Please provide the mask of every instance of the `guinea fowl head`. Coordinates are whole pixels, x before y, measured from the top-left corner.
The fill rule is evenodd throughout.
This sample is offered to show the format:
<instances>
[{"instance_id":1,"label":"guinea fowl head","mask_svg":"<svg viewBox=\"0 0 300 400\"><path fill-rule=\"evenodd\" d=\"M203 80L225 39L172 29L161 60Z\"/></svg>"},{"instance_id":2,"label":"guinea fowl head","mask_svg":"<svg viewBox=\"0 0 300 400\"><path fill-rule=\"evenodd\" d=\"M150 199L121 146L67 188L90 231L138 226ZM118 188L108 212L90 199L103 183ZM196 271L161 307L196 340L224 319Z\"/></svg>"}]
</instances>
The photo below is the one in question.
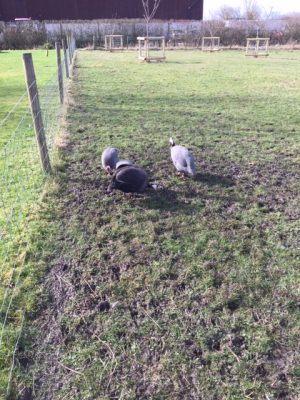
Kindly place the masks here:
<instances>
[{"instance_id":1,"label":"guinea fowl head","mask_svg":"<svg viewBox=\"0 0 300 400\"><path fill-rule=\"evenodd\" d=\"M175 143L172 137L171 138L170 136L169 143L171 146L175 146Z\"/></svg>"}]
</instances>

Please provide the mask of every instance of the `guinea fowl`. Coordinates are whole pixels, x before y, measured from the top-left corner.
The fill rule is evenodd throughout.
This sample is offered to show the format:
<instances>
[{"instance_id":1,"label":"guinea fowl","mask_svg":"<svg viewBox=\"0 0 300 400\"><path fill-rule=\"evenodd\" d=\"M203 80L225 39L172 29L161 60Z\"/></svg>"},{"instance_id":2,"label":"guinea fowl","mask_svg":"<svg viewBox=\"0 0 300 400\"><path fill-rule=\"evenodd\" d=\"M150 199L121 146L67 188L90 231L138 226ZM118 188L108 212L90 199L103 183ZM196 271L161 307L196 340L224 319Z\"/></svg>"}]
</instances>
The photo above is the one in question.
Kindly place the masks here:
<instances>
[{"instance_id":1,"label":"guinea fowl","mask_svg":"<svg viewBox=\"0 0 300 400\"><path fill-rule=\"evenodd\" d=\"M117 163L116 170L112 178L112 180L109 186L108 190L117 189L122 191L125 193L140 193L144 191L148 187L155 189L157 189L157 185L153 185L149 183L147 174L144 170L139 167L133 165L130 161L126 160L122 160Z\"/></svg>"},{"instance_id":2,"label":"guinea fowl","mask_svg":"<svg viewBox=\"0 0 300 400\"><path fill-rule=\"evenodd\" d=\"M111 174L112 172L116 167L116 165L119 159L118 158L118 152L115 148L109 147L102 152L102 155L101 160L103 169L108 173Z\"/></svg>"},{"instance_id":3,"label":"guinea fowl","mask_svg":"<svg viewBox=\"0 0 300 400\"><path fill-rule=\"evenodd\" d=\"M169 142L171 146L171 158L174 165L176 169L179 173L182 173L191 177L195 177L195 164L194 159L192 154L186 147L178 145L175 144L174 140L170 137Z\"/></svg>"},{"instance_id":4,"label":"guinea fowl","mask_svg":"<svg viewBox=\"0 0 300 400\"><path fill-rule=\"evenodd\" d=\"M124 166L132 166L133 164L133 162L129 160L121 159L122 160L118 160L118 162L116 164L116 169L118 169Z\"/></svg>"}]
</instances>

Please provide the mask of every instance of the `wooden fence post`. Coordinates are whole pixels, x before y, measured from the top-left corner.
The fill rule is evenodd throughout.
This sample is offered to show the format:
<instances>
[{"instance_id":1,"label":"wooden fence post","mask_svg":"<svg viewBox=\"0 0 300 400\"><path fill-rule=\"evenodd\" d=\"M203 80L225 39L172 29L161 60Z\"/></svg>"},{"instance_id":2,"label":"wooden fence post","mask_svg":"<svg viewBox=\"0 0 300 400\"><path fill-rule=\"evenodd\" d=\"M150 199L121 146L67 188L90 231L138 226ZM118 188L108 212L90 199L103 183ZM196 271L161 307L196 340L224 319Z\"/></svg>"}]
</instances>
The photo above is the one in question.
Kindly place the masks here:
<instances>
[{"instance_id":1,"label":"wooden fence post","mask_svg":"<svg viewBox=\"0 0 300 400\"><path fill-rule=\"evenodd\" d=\"M94 34L93 37L93 50L96 50L96 38Z\"/></svg>"},{"instance_id":2,"label":"wooden fence post","mask_svg":"<svg viewBox=\"0 0 300 400\"><path fill-rule=\"evenodd\" d=\"M61 51L60 44L57 42L55 42L56 51L57 59L57 66L58 78L59 94L60 98L60 102L62 105L64 101L64 97L63 78L62 72L61 57Z\"/></svg>"},{"instance_id":3,"label":"wooden fence post","mask_svg":"<svg viewBox=\"0 0 300 400\"><path fill-rule=\"evenodd\" d=\"M68 78L70 77L69 73L68 58L67 53L65 40L63 38L62 43L63 50L64 56L64 60L66 72L66 77Z\"/></svg>"},{"instance_id":4,"label":"wooden fence post","mask_svg":"<svg viewBox=\"0 0 300 400\"><path fill-rule=\"evenodd\" d=\"M72 60L73 62L72 57L72 45L71 41L71 37L70 33L68 37L69 47L68 45L69 49L70 59L70 63L72 66Z\"/></svg>"},{"instance_id":5,"label":"wooden fence post","mask_svg":"<svg viewBox=\"0 0 300 400\"><path fill-rule=\"evenodd\" d=\"M75 46L75 41L73 33L72 36L72 56L74 60Z\"/></svg>"},{"instance_id":6,"label":"wooden fence post","mask_svg":"<svg viewBox=\"0 0 300 400\"><path fill-rule=\"evenodd\" d=\"M73 53L75 53L76 49L76 41L74 35L75 34L72 35L73 41Z\"/></svg>"},{"instance_id":7,"label":"wooden fence post","mask_svg":"<svg viewBox=\"0 0 300 400\"><path fill-rule=\"evenodd\" d=\"M72 56L71 43L71 39L70 34L68 34L67 39L68 50L69 56L69 64L72 65Z\"/></svg>"},{"instance_id":8,"label":"wooden fence post","mask_svg":"<svg viewBox=\"0 0 300 400\"><path fill-rule=\"evenodd\" d=\"M73 63L73 45L72 40L72 36L70 33L70 40L69 38L70 42L70 49L71 55L72 65Z\"/></svg>"},{"instance_id":9,"label":"wooden fence post","mask_svg":"<svg viewBox=\"0 0 300 400\"><path fill-rule=\"evenodd\" d=\"M28 94L31 110L34 128L37 141L41 164L43 171L48 174L51 173L51 166L48 151L44 130L43 122L42 117L36 80L32 57L32 53L23 53L23 61L25 72L25 76Z\"/></svg>"}]
</instances>

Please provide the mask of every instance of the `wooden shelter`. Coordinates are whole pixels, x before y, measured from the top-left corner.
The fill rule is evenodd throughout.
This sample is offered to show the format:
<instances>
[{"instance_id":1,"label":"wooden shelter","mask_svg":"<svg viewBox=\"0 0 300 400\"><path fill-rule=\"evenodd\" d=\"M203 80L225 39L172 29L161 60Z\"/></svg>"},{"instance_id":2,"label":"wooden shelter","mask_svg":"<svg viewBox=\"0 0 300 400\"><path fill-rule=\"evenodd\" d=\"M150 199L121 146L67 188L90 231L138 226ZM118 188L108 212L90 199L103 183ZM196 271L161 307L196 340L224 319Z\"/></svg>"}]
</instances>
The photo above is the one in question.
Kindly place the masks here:
<instances>
[{"instance_id":1,"label":"wooden shelter","mask_svg":"<svg viewBox=\"0 0 300 400\"><path fill-rule=\"evenodd\" d=\"M147 36L147 37L137 37L139 49L139 60L145 61L148 62L158 62L165 61L166 58L165 53L165 38L164 36L158 37L151 37Z\"/></svg>"},{"instance_id":2,"label":"wooden shelter","mask_svg":"<svg viewBox=\"0 0 300 400\"><path fill-rule=\"evenodd\" d=\"M209 51L211 52L220 50L220 37L203 37L202 40L202 51Z\"/></svg>"},{"instance_id":3,"label":"wooden shelter","mask_svg":"<svg viewBox=\"0 0 300 400\"><path fill-rule=\"evenodd\" d=\"M269 54L269 44L270 38L262 38L256 37L258 38L247 38L246 54L244 55L248 56L252 56L256 57L261 56L268 56Z\"/></svg>"},{"instance_id":4,"label":"wooden shelter","mask_svg":"<svg viewBox=\"0 0 300 400\"><path fill-rule=\"evenodd\" d=\"M105 35L105 50L111 51L120 50L124 50L124 46L123 35Z\"/></svg>"}]
</instances>

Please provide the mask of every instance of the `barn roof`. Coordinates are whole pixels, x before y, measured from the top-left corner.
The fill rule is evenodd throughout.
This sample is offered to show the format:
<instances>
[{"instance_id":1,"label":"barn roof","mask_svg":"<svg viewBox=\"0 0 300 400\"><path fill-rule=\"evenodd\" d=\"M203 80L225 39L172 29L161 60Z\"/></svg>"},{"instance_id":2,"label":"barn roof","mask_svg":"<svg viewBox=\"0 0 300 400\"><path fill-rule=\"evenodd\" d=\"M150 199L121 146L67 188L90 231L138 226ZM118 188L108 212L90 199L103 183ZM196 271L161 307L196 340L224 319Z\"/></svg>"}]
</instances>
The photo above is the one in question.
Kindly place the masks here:
<instances>
[{"instance_id":1,"label":"barn roof","mask_svg":"<svg viewBox=\"0 0 300 400\"><path fill-rule=\"evenodd\" d=\"M143 9L141 4L141 0L0 0L0 20L8 21L17 18L30 18L34 20L69 20L92 19L140 18L143 18ZM155 17L157 19L169 20L173 19L182 20L200 20L203 16L203 0L162 0Z\"/></svg>"}]
</instances>

